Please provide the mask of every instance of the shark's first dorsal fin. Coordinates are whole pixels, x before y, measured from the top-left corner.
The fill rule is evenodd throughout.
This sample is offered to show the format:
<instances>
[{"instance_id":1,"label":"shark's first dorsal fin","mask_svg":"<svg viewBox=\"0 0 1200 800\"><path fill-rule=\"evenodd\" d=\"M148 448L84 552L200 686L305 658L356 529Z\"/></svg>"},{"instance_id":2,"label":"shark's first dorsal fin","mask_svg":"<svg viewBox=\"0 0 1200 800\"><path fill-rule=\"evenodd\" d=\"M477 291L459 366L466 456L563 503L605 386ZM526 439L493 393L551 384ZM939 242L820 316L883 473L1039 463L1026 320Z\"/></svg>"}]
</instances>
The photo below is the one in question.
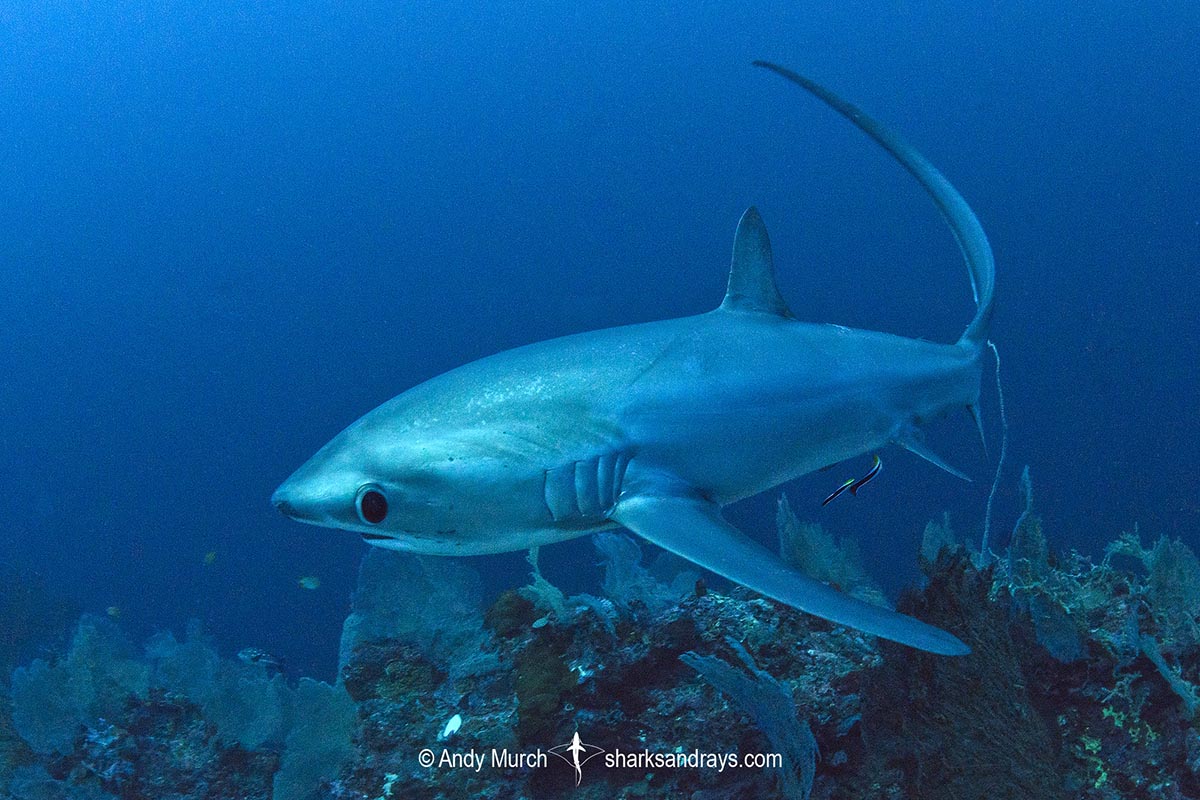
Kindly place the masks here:
<instances>
[{"instance_id":1,"label":"shark's first dorsal fin","mask_svg":"<svg viewBox=\"0 0 1200 800\"><path fill-rule=\"evenodd\" d=\"M720 309L742 312L759 312L790 318L790 313L776 286L770 241L764 224L755 207L749 207L740 219L735 236L731 268L726 295Z\"/></svg>"}]
</instances>

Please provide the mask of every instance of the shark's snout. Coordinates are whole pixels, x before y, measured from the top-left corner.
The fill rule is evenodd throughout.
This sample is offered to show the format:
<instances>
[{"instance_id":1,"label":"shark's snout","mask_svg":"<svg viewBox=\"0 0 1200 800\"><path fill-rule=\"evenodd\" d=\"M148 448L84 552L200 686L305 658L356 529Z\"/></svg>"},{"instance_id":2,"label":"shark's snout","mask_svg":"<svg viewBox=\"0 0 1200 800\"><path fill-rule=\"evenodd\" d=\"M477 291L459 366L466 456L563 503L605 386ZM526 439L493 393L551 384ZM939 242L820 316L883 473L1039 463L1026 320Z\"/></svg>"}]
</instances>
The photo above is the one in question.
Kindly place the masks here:
<instances>
[{"instance_id":1,"label":"shark's snout","mask_svg":"<svg viewBox=\"0 0 1200 800\"><path fill-rule=\"evenodd\" d=\"M290 517L294 516L296 512L294 507L290 501L284 497L283 498L277 490L272 496L271 501L274 506L283 514Z\"/></svg>"},{"instance_id":2,"label":"shark's snout","mask_svg":"<svg viewBox=\"0 0 1200 800\"><path fill-rule=\"evenodd\" d=\"M311 503L306 503L292 481L289 480L276 489L271 498L271 503L284 515L295 520L305 522L318 522L322 516L316 512Z\"/></svg>"}]
</instances>

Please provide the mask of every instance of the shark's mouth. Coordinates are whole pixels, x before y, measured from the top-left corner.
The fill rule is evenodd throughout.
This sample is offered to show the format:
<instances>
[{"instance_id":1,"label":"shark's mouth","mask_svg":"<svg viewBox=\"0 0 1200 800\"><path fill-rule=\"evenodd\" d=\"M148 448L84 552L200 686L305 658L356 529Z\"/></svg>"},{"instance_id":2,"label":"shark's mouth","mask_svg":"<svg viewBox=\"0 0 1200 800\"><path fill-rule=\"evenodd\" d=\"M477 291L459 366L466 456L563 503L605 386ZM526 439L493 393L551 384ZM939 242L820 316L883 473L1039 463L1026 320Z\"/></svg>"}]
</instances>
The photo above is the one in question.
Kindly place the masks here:
<instances>
[{"instance_id":1,"label":"shark's mouth","mask_svg":"<svg viewBox=\"0 0 1200 800\"><path fill-rule=\"evenodd\" d=\"M273 499L275 507L284 515L296 521L312 524L323 525L325 521L323 516L312 512L285 499Z\"/></svg>"}]
</instances>

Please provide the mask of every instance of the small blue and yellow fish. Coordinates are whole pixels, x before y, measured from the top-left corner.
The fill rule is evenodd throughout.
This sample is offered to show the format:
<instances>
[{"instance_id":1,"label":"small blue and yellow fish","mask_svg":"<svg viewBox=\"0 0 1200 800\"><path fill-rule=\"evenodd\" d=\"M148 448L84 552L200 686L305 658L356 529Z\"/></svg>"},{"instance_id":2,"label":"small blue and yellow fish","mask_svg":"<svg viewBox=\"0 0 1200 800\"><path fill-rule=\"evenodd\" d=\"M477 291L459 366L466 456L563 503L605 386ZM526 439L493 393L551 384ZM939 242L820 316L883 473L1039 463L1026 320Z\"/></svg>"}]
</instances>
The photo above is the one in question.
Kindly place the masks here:
<instances>
[{"instance_id":1,"label":"small blue and yellow fish","mask_svg":"<svg viewBox=\"0 0 1200 800\"><path fill-rule=\"evenodd\" d=\"M853 478L848 479L833 492L822 501L822 506L828 505L832 501L853 485L857 480Z\"/></svg>"},{"instance_id":2,"label":"small blue and yellow fish","mask_svg":"<svg viewBox=\"0 0 1200 800\"><path fill-rule=\"evenodd\" d=\"M833 492L823 500L822 507L828 504L848 489L852 495L857 495L858 490L875 477L880 472L882 464L881 460L878 455L874 455L873 465L866 475L859 479L849 478Z\"/></svg>"}]
</instances>

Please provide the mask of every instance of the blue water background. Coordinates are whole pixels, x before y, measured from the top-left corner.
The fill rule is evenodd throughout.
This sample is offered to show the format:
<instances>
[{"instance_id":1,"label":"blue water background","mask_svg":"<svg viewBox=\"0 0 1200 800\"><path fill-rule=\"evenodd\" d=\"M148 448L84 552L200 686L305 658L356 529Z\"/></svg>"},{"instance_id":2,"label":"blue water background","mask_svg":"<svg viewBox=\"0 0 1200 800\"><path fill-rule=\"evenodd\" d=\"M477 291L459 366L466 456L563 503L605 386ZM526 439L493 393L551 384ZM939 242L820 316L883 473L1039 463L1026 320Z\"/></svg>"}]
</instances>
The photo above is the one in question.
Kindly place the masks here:
<instances>
[{"instance_id":1,"label":"blue water background","mask_svg":"<svg viewBox=\"0 0 1200 800\"><path fill-rule=\"evenodd\" d=\"M227 651L253 643L284 656L294 671L329 676L361 551L358 536L290 523L268 505L272 488L342 427L401 390L461 363L512 346L580 330L702 312L720 302L734 224L747 204L759 206L772 233L781 287L797 317L951 341L973 314L967 277L949 233L921 189L861 134L791 85L748 65L754 57L775 60L816 77L902 132L952 179L978 211L997 253L999 297L994 336L1002 350L1013 441L996 509L1001 543L1017 512L1019 466L1029 463L1052 546L1094 552L1131 525L1200 545L1200 494L1195 477L1200 287L1199 5L1193 2L640 3L150 2L52 0L0 6L0 486L0 559L98 612L113 606L135 636L200 617ZM867 461L787 486L799 515L860 540L872 570L891 593L912 579L922 526L947 509L960 532L978 537L991 472L964 414L934 428L935 446L977 479L966 485L905 453L887 449L883 475L858 498L819 509L819 498ZM583 587L595 554L583 539L544 551L546 573L568 590ZM731 520L769 542L775 492L730 509ZM493 590L523 581L520 554L475 560ZM984 396L993 460L999 447L995 395ZM315 592L297 586L305 574L321 578Z\"/></svg>"}]
</instances>

